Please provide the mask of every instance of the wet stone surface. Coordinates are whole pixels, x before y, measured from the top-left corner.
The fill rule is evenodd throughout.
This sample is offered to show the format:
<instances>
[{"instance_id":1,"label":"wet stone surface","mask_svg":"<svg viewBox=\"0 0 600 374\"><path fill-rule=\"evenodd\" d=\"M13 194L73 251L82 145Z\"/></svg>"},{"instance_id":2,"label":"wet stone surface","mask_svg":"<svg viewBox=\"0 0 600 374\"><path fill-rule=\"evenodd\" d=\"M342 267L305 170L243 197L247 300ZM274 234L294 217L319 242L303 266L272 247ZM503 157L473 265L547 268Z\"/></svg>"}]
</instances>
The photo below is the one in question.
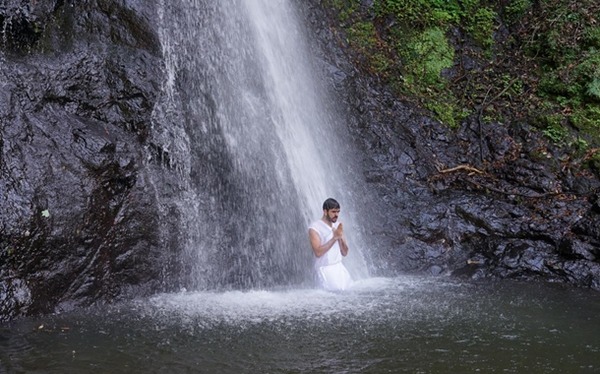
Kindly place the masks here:
<instances>
[{"instance_id":1,"label":"wet stone surface","mask_svg":"<svg viewBox=\"0 0 600 374\"><path fill-rule=\"evenodd\" d=\"M156 234L156 204L142 169L151 113L161 78L161 58L158 38L147 17L153 10L107 1L81 3L57 1L9 1L0 6L1 41L0 100L0 207L0 320L24 314L48 313L157 289L163 264Z\"/></svg>"},{"instance_id":2,"label":"wet stone surface","mask_svg":"<svg viewBox=\"0 0 600 374\"><path fill-rule=\"evenodd\" d=\"M387 212L376 225L382 229L372 229L373 239L379 243L378 266L383 274L401 271L424 271L434 274L451 274L462 277L476 278L489 277L531 279L570 283L600 290L598 247L600 243L598 198L599 178L592 171L580 169L562 161L568 159L525 123L493 123L480 127L475 118L467 119L455 132L428 118L424 112L393 97L378 81L361 72L349 62L358 60L344 43L345 37L333 21L336 17L317 0L304 9L310 24L319 38L315 49L323 51L319 56L330 75L332 91L345 106L349 129L358 148L362 150L365 180L377 192L381 205L377 208Z\"/></svg>"},{"instance_id":3,"label":"wet stone surface","mask_svg":"<svg viewBox=\"0 0 600 374\"><path fill-rule=\"evenodd\" d=\"M97 0L88 2L7 0L0 5L0 233L0 321L27 314L49 313L168 289L165 284L177 287L177 280L169 279L182 264L176 263L181 245L176 237L160 237L158 219L161 208L153 191L162 190L163 198L176 197L183 187L171 179L174 167L167 151L152 141L151 117L164 79L154 5L140 1ZM458 130L451 130L427 117L426 113L396 98L375 79L360 72L332 20L334 16L317 0L303 3L301 12L315 36L313 49L331 94L338 98L353 143L362 163L363 177L376 199L369 234L375 245L371 258L380 276L414 272L475 278L496 277L566 282L600 290L600 203L598 175L577 170L560 161L562 155L522 122L487 124L483 131L474 119L465 121ZM168 223L176 227L180 218L174 212Z\"/></svg>"}]
</instances>

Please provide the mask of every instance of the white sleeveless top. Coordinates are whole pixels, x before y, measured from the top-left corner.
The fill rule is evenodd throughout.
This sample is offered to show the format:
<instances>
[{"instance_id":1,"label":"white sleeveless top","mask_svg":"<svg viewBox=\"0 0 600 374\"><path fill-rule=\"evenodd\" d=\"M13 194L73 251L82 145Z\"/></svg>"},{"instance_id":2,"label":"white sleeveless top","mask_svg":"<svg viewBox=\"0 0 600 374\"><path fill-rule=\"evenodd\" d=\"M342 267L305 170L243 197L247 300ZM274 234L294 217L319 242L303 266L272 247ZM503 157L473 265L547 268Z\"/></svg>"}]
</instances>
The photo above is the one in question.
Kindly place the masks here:
<instances>
[{"instance_id":1,"label":"white sleeveless top","mask_svg":"<svg viewBox=\"0 0 600 374\"><path fill-rule=\"evenodd\" d=\"M332 265L341 262L343 257L340 250L339 242L337 240L335 243L325 254L320 257L316 257L315 263L315 267L318 268L324 266ZM319 234L320 240L321 245L322 244L330 240L333 236L333 230L335 230L339 224L339 222L333 223L333 227L329 227L326 223L319 219L311 224L308 228L314 230Z\"/></svg>"}]
</instances>

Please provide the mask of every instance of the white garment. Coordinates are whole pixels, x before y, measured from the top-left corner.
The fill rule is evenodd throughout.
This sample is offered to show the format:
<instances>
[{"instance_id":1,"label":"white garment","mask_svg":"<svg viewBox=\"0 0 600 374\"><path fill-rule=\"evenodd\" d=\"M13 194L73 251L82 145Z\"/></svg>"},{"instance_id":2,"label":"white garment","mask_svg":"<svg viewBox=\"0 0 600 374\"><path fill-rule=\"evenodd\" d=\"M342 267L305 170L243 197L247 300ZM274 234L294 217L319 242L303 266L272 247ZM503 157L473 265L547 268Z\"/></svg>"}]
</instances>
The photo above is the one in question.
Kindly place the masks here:
<instances>
[{"instance_id":1,"label":"white garment","mask_svg":"<svg viewBox=\"0 0 600 374\"><path fill-rule=\"evenodd\" d=\"M345 290L351 286L352 280L348 271L342 263L342 256L339 244L337 240L332 247L324 254L320 257L316 257L315 262L315 268L319 282L322 288L333 291L340 290ZM321 220L317 220L309 226L309 230L313 230L317 232L320 238L320 244L327 242L333 237L333 232L340 222L334 223L332 228Z\"/></svg>"}]
</instances>

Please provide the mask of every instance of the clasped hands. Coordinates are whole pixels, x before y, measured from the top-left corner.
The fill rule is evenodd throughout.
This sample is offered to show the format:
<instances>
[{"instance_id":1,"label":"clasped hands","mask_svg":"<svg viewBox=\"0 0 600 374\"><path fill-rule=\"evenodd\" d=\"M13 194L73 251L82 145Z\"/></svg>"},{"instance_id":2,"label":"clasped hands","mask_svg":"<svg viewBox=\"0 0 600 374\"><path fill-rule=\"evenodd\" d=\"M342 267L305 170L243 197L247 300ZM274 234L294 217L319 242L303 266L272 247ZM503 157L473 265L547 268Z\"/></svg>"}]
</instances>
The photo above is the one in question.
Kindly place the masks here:
<instances>
[{"instance_id":1,"label":"clasped hands","mask_svg":"<svg viewBox=\"0 0 600 374\"><path fill-rule=\"evenodd\" d=\"M340 223L337 228L333 231L333 236L335 240L338 240L342 238L343 234L343 225L344 224Z\"/></svg>"}]
</instances>

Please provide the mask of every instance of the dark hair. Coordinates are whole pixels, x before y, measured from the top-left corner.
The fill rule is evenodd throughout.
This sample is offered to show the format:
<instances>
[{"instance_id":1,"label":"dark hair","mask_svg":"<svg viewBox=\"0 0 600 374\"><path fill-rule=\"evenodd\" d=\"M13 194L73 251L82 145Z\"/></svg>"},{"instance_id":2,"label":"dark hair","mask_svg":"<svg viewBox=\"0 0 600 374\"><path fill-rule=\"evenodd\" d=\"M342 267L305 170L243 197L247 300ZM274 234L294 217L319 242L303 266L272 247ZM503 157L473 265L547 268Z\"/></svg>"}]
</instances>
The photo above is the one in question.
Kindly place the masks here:
<instances>
[{"instance_id":1,"label":"dark hair","mask_svg":"<svg viewBox=\"0 0 600 374\"><path fill-rule=\"evenodd\" d=\"M323 210L340 209L340 205L336 200L332 198L328 198L323 204Z\"/></svg>"}]
</instances>

